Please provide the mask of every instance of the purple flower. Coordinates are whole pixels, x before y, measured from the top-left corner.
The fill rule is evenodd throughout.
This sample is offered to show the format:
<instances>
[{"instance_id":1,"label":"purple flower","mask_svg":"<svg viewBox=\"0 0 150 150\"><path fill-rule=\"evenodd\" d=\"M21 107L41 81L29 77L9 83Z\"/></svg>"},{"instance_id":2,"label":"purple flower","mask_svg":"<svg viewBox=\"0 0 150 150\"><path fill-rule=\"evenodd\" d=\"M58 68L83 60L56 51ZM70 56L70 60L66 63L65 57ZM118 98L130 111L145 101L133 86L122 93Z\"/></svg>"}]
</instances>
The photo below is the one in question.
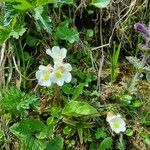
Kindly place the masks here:
<instances>
[{"instance_id":1,"label":"purple flower","mask_svg":"<svg viewBox=\"0 0 150 150\"><path fill-rule=\"evenodd\" d=\"M144 35L145 38L150 38L150 29L143 24L139 23L135 23L134 26L135 30L136 30Z\"/></svg>"},{"instance_id":2,"label":"purple flower","mask_svg":"<svg viewBox=\"0 0 150 150\"><path fill-rule=\"evenodd\" d=\"M143 46L146 48L150 48L150 27L145 27L147 26L141 23L135 23L134 26L135 30L136 30L142 34L146 40L146 44Z\"/></svg>"}]
</instances>

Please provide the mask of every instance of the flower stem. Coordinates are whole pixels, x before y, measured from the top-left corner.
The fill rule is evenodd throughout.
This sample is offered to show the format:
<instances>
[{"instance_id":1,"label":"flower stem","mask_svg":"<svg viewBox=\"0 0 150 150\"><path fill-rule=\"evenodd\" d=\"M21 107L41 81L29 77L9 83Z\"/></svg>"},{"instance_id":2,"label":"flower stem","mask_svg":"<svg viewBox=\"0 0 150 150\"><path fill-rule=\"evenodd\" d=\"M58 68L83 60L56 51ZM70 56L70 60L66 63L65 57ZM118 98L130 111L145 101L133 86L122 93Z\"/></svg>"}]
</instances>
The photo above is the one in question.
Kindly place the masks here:
<instances>
[{"instance_id":1,"label":"flower stem","mask_svg":"<svg viewBox=\"0 0 150 150\"><path fill-rule=\"evenodd\" d=\"M57 85L55 85L54 89L54 93L55 97L54 98L54 102L57 106L61 106L62 105L61 102L61 96L60 87Z\"/></svg>"}]
</instances>

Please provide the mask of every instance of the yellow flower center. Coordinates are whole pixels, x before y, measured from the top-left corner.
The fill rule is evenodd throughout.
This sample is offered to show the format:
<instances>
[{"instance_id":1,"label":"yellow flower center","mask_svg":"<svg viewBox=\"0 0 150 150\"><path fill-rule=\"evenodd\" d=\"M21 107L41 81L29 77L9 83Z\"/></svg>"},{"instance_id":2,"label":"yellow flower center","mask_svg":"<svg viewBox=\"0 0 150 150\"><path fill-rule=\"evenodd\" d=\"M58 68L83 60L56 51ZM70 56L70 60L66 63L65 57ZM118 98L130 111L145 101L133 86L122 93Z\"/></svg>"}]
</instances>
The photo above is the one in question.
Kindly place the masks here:
<instances>
[{"instance_id":1,"label":"yellow flower center","mask_svg":"<svg viewBox=\"0 0 150 150\"><path fill-rule=\"evenodd\" d=\"M61 72L55 72L56 79L57 78L61 78L62 76Z\"/></svg>"},{"instance_id":2,"label":"yellow flower center","mask_svg":"<svg viewBox=\"0 0 150 150\"><path fill-rule=\"evenodd\" d=\"M120 124L118 123L114 123L114 128L117 128L117 130L120 126Z\"/></svg>"},{"instance_id":3,"label":"yellow flower center","mask_svg":"<svg viewBox=\"0 0 150 150\"><path fill-rule=\"evenodd\" d=\"M43 77L43 79L47 81L48 80L49 80L50 75L47 73L45 73Z\"/></svg>"}]
</instances>

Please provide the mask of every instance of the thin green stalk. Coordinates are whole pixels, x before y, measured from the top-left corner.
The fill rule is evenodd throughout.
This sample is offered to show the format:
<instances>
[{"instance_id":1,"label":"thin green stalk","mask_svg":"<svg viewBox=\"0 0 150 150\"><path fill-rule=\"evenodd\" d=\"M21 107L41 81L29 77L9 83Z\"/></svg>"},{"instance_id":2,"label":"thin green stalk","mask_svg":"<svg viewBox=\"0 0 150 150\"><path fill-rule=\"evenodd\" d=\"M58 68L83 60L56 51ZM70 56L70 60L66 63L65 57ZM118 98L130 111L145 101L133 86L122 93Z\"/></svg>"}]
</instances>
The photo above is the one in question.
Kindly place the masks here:
<instances>
[{"instance_id":1,"label":"thin green stalk","mask_svg":"<svg viewBox=\"0 0 150 150\"><path fill-rule=\"evenodd\" d=\"M115 81L117 76L117 71L118 73L117 69L118 61L121 47L121 42L118 47L119 48L116 48L116 44L114 43L113 53L111 59L111 83L112 85Z\"/></svg>"},{"instance_id":2,"label":"thin green stalk","mask_svg":"<svg viewBox=\"0 0 150 150\"><path fill-rule=\"evenodd\" d=\"M55 98L54 96L54 102L57 106L61 106L62 105L61 98L60 87L57 85L55 85L54 88L54 94Z\"/></svg>"}]
</instances>

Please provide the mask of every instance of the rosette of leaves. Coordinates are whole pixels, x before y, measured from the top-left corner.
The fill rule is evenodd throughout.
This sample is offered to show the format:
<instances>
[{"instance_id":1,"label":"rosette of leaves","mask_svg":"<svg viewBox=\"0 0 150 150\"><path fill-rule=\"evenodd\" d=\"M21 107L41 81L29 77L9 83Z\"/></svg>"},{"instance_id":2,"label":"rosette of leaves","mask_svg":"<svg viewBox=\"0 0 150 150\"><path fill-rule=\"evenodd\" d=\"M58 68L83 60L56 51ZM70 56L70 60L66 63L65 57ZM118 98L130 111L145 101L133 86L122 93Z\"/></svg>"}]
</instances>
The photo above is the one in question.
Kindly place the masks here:
<instances>
[{"instance_id":1,"label":"rosette of leaves","mask_svg":"<svg viewBox=\"0 0 150 150\"><path fill-rule=\"evenodd\" d=\"M28 110L29 112L30 107L35 108L38 106L37 98L33 95L31 94L27 94L23 92L18 89L12 88L8 88L10 89L6 89L5 92L4 96L3 96L1 101L0 102L0 106L3 112L5 113L9 113L13 116L18 116L22 115L20 116L25 117L28 115Z\"/></svg>"}]
</instances>

